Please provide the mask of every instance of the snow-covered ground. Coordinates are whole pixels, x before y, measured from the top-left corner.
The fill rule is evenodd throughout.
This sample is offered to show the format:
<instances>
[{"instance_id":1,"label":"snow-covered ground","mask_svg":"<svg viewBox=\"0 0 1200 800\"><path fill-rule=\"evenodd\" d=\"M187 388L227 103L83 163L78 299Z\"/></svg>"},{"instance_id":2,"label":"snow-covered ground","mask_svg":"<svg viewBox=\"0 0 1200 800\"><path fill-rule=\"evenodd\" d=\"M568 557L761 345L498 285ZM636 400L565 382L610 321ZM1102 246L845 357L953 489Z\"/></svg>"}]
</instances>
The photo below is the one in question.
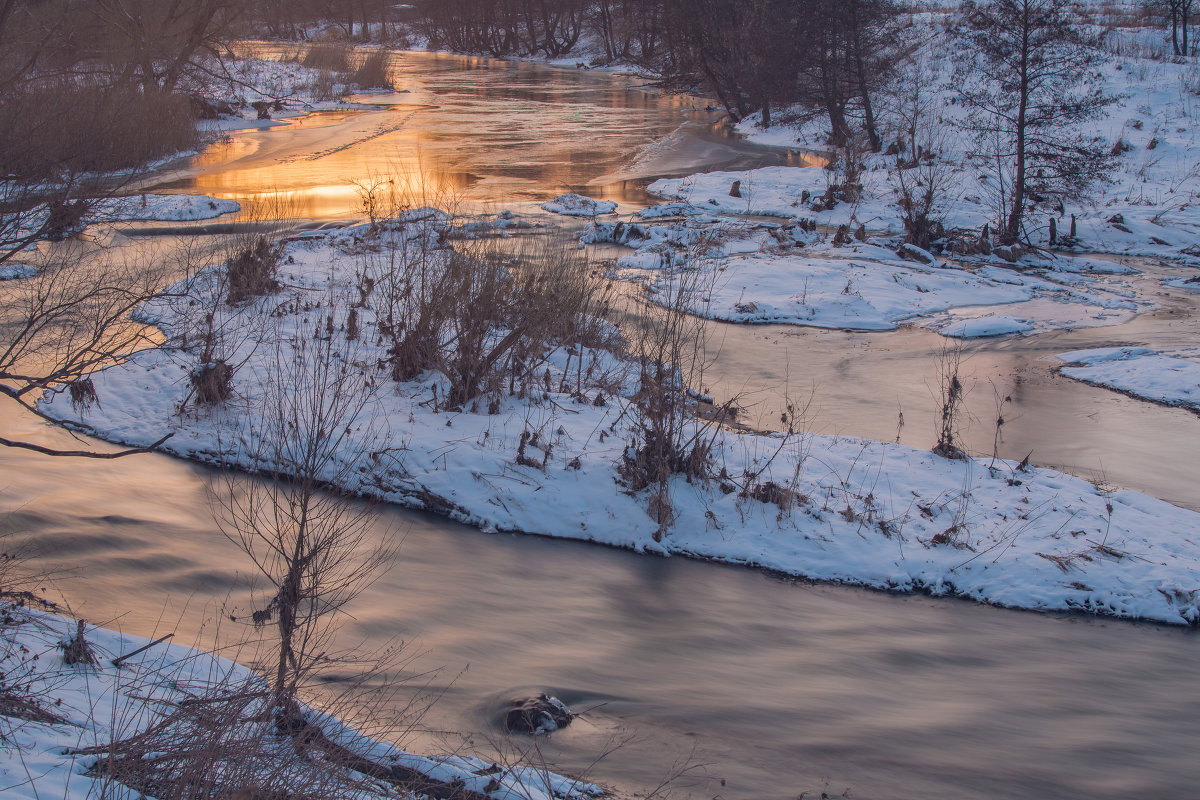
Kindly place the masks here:
<instances>
[{"instance_id":1,"label":"snow-covered ground","mask_svg":"<svg viewBox=\"0 0 1200 800\"><path fill-rule=\"evenodd\" d=\"M85 624L83 634L96 663L65 664L63 646L77 635L75 620L2 602L0 606L0 696L6 701L0 709L0 796L14 800L81 800L92 797L137 798L143 794L93 772L98 760L113 753L114 743L151 731L141 750L131 748L141 759L190 768L219 787L227 774L227 791L246 790L245 796L256 796L255 786L322 792L327 796L363 798L398 795L363 790L364 776L331 767L320 758L302 755L289 739L275 731L263 680L248 669L222 657L167 641L114 665L112 661L150 644L148 640ZM528 764L497 765L464 755L420 756L368 737L328 715L309 709L305 717L331 740L381 765L413 769L444 785L460 781L463 788L500 800L579 800L602 793L598 786L566 778ZM213 723L224 703L240 712L238 720L221 728ZM190 704L212 711L212 717L182 713ZM177 718L169 730L161 725L172 712ZM20 699L23 712L9 700ZM200 719L201 729L188 728Z\"/></svg>"},{"instance_id":2,"label":"snow-covered ground","mask_svg":"<svg viewBox=\"0 0 1200 800\"><path fill-rule=\"evenodd\" d=\"M1200 410L1200 363L1193 359L1162 354L1146 348L1134 347L1115 347L1073 351L1057 354L1058 358L1067 364L1058 370L1068 377L1121 391L1134 396L1165 404Z\"/></svg>"},{"instance_id":3,"label":"snow-covered ground","mask_svg":"<svg viewBox=\"0 0 1200 800\"><path fill-rule=\"evenodd\" d=\"M1074 477L999 460L947 459L922 450L847 437L744 433L694 428L712 442L711 481L671 480L664 537L646 509L665 509L649 490L630 492L617 472L640 420L630 362L599 346L573 352L550 348L537 372L539 389L522 397L501 392L455 411L445 408L446 375L431 370L408 382L392 382L378 336L374 297L354 310L361 337L346 343L349 306L361 296L361 254L385 241L416 241L444 222L431 219L373 233L365 226L288 243L280 280L287 289L235 308L211 300L220 270L207 273L190 288L197 305L155 302L141 312L163 328L170 346L149 350L92 377L99 402L89 409L73 407L66 393L46 396L45 413L128 445L145 445L173 432L163 449L183 457L269 469L247 423L287 384L291 354L304 343L324 342L344 375L366 388L365 409L350 427L325 476L354 492L432 509L489 530L520 531L603 543L650 553L677 554L765 567L800 576L905 591L925 591L1029 609L1070 610L1195 625L1200 618L1200 515L1136 493L1108 490ZM214 308L216 330L245 332L226 343L223 359L236 366L231 397L218 407L196 406L189 378L198 367L196 309ZM906 271L910 282L951 276L950 288L970 276L959 270ZM989 291L1026 291L997 282Z\"/></svg>"},{"instance_id":4,"label":"snow-covered ground","mask_svg":"<svg viewBox=\"0 0 1200 800\"><path fill-rule=\"evenodd\" d=\"M37 274L36 268L25 264L15 263L0 264L0 281L14 280L31 277Z\"/></svg>"},{"instance_id":5,"label":"snow-covered ground","mask_svg":"<svg viewBox=\"0 0 1200 800\"><path fill-rule=\"evenodd\" d=\"M645 209L636 216L655 222L596 222L583 234L584 243L611 242L634 248L616 261L621 276L647 281L652 299L671 296L665 291L683 279L692 291L687 304L694 314L735 322L785 323L815 327L890 331L903 324L928 326L947 336L963 338L1121 324L1153 306L1128 281L1137 271L1118 264L1044 254L1023 256L1020 264L974 259L966 270L961 263L946 262L914 248L903 248L895 237L851 238L840 246L796 223L748 222L687 205L670 203Z\"/></svg>"},{"instance_id":6,"label":"snow-covered ground","mask_svg":"<svg viewBox=\"0 0 1200 800\"><path fill-rule=\"evenodd\" d=\"M294 47L270 48L259 54L252 45L240 51L241 58L226 59L212 68L213 77L197 89L217 101L218 118L200 121L201 130L215 133L223 133L241 129L274 127L313 111L341 108L368 108L350 98L354 91L364 91L373 87L359 87L352 83L349 74L305 66L297 60L302 51ZM265 109L265 117L260 117L259 108Z\"/></svg>"},{"instance_id":7,"label":"snow-covered ground","mask_svg":"<svg viewBox=\"0 0 1200 800\"><path fill-rule=\"evenodd\" d=\"M338 367L363 385L365 410L354 419L325 476L350 491L437 511L483 528L579 539L661 555L682 555L769 568L793 575L900 591L922 591L1018 608L1071 611L1200 626L1200 515L1139 494L1000 459L948 459L923 450L849 437L742 433L689 424L713 444L710 480L671 479L666 530L646 512L660 500L624 486L618 467L639 434L632 361L617 348L552 349L545 356L545 390L446 409L446 376L434 370L399 384L389 376L373 300L357 302L363 253L387 237L417 239L449 220L432 214L377 233L365 227L310 235L286 245L281 292L235 307L211 303L220 268L186 286L196 304L153 301L140 314L164 329L168 343L92 376L99 403L75 408L66 392L48 394L41 407L51 416L117 442L141 446L173 433L163 449L183 457L256 469L273 468L254 447L252 421L281 389L281 366L302 342L326 342ZM863 199L815 210L832 177L821 166L703 174L655 182L650 190L667 201L625 222L593 222L583 240L629 245L616 274L646 282L651 298L667 299L685 280L690 312L723 320L877 330L918 323L949 337L1028 335L1051 329L1120 324L1151 306L1133 287L1134 270L1107 262L1042 253L951 259L903 249L886 156L867 156ZM0 794L17 798L84 798L102 790L87 771L96 756L70 752L101 747L150 723L148 699L175 701L218 685L254 685L256 678L234 663L178 645L161 644L116 669L110 660L147 642L89 626L86 633L101 658L95 667L67 667L58 646L74 623L53 615L5 607L0 673L24 681L60 719L5 727L0 749ZM1080 250L1163 259L1180 266L1200 266L1200 148L1194 124L1200 79L1194 65L1121 57L1103 72L1107 89L1123 95L1101 132L1129 145L1113 182L1063 210L1060 234L1076 214ZM1200 409L1200 365L1192 358L1135 347L1060 353L1062 374L1168 404ZM534 770L504 769L467 757L421 758L368 739L314 711L328 734L374 755L499 798L585 796L596 788ZM234 65L247 87L235 118L209 123L213 129L277 123L252 119L251 102L288 98L276 118L335 103L345 87L293 63L248 61ZM195 307L212 309L233 374L233 394L220 406L198 406L190 379L199 365ZM201 220L238 209L222 200L146 195L113 201L97 220ZM948 226L976 230L995 215L985 185L951 149L946 157L964 189L947 208ZM819 125L759 131L749 119L741 129L759 141L780 146L821 147ZM613 209L571 194L546 210L593 217ZM468 234L521 225L509 213ZM365 335L351 344L346 336L351 306ZM0 267L0 279L27 277L28 267ZM831 228L847 225L852 237L834 246ZM581 384L567 380L586 360L590 378ZM1045 229L1034 228L1035 243L1046 245ZM1188 276L1167 283L1191 290Z\"/></svg>"},{"instance_id":8,"label":"snow-covered ground","mask_svg":"<svg viewBox=\"0 0 1200 800\"><path fill-rule=\"evenodd\" d=\"M610 201L599 201L574 193L566 193L542 204L542 208L549 212L570 216L594 217L600 215L610 214L616 211L617 203Z\"/></svg>"},{"instance_id":9,"label":"snow-covered ground","mask_svg":"<svg viewBox=\"0 0 1200 800\"><path fill-rule=\"evenodd\" d=\"M102 201L94 206L87 222L150 221L192 221L209 219L240 210L240 204L233 200L216 198L203 195L167 195L144 194L127 197L120 197Z\"/></svg>"},{"instance_id":10,"label":"snow-covered ground","mask_svg":"<svg viewBox=\"0 0 1200 800\"><path fill-rule=\"evenodd\" d=\"M1161 258L1192 266L1200 265L1200 125L1200 67L1195 60L1162 58L1169 49L1169 29L1116 29L1104 33L1105 47L1113 53L1090 86L1117 98L1102 121L1085 123L1088 134L1100 134L1119 157L1110 181L1097 185L1089 195L1066 198L1061 212L1049 204L1033 209L1026 226L1034 245L1049 245L1049 217L1056 217L1059 237L1069 232L1072 215L1077 222L1078 251ZM965 158L970 146L960 119L962 104L954 104L953 43L947 40L945 10L914 14L912 39L921 43L915 67L896 74L894 85L881 92L878 101L884 141L907 140L897 119L915 114L914 86L919 87L926 129L917 139L936 132L932 145L950 188L942 204L946 228L977 231L997 215L993 176ZM657 182L650 189L663 197L712 204L724 210L812 218L823 225L864 224L873 231L899 233L903 230L895 201L896 157L863 153L862 199L828 208L812 208L829 186L845 177L820 167L782 168L694 176ZM764 129L757 113L740 122L737 129L752 140L768 145L827 151L828 121L818 115L789 126L787 111L775 115L786 122ZM741 199L728 196L733 180L741 180Z\"/></svg>"}]
</instances>

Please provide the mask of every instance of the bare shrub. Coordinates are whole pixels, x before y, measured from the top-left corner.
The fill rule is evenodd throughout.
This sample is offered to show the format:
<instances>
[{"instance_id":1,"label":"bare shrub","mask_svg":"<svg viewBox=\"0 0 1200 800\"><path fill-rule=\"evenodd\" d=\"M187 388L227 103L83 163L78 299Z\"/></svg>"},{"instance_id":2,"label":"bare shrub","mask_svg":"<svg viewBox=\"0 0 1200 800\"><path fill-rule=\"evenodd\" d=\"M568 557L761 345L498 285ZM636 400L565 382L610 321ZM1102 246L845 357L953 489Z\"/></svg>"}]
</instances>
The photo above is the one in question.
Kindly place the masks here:
<instances>
[{"instance_id":1,"label":"bare shrub","mask_svg":"<svg viewBox=\"0 0 1200 800\"><path fill-rule=\"evenodd\" d=\"M252 244L244 249L227 263L228 283L226 300L231 306L257 296L271 293L279 289L276 279L281 253L279 246L269 242L265 236L259 236Z\"/></svg>"},{"instance_id":2,"label":"bare shrub","mask_svg":"<svg viewBox=\"0 0 1200 800\"><path fill-rule=\"evenodd\" d=\"M327 759L303 757L297 743L274 728L269 711L270 691L256 675L235 679L217 675L210 686L188 686L188 696L152 712L151 722L144 729L124 735L94 753L98 756L90 771L103 787L114 782L143 794L167 800L194 800L198 798L316 797L367 796L378 793L370 782Z\"/></svg>"},{"instance_id":3,"label":"bare shrub","mask_svg":"<svg viewBox=\"0 0 1200 800\"><path fill-rule=\"evenodd\" d=\"M568 368L574 363L575 393L581 395L585 374L583 349L599 343L610 344L597 330L597 317L606 312L605 283L595 275L585 255L561 239L542 235L525 237L516 242L496 239L463 240L450 247L436 224L421 222L385 237L361 256L360 294L372 297L378 328L387 345L388 362L394 380L407 382L429 369L438 369L448 380L446 403L453 408L464 407L486 391L531 395L537 382L543 382L549 355L564 347L569 351ZM543 386L544 391L569 389L565 373L557 386Z\"/></svg>"},{"instance_id":4,"label":"bare shrub","mask_svg":"<svg viewBox=\"0 0 1200 800\"><path fill-rule=\"evenodd\" d=\"M360 254L360 289L365 304L367 294L373 295L378 331L388 345L387 358L393 380L400 382L410 380L438 364L443 329L449 314L444 287L450 282L447 275L452 259L450 250L438 244L438 234L433 230L417 230L415 236L403 235L385 238L378 247Z\"/></svg>"},{"instance_id":5,"label":"bare shrub","mask_svg":"<svg viewBox=\"0 0 1200 800\"><path fill-rule=\"evenodd\" d=\"M84 620L76 620L76 629L73 635L69 635L59 646L63 654L63 662L69 666L95 666L98 662L91 646L87 641L85 635L85 628L86 624Z\"/></svg>"},{"instance_id":6,"label":"bare shrub","mask_svg":"<svg viewBox=\"0 0 1200 800\"><path fill-rule=\"evenodd\" d=\"M337 74L329 70L322 69L318 73L312 84L312 91L314 100L321 102L326 102L338 99L340 93L338 90L339 83Z\"/></svg>"},{"instance_id":7,"label":"bare shrub","mask_svg":"<svg viewBox=\"0 0 1200 800\"><path fill-rule=\"evenodd\" d=\"M160 92L143 92L134 87L90 85L73 80L43 80L0 91L0 174L36 180L89 172L106 172L137 167L166 155L194 148L198 142L194 113L186 96Z\"/></svg>"},{"instance_id":8,"label":"bare shrub","mask_svg":"<svg viewBox=\"0 0 1200 800\"><path fill-rule=\"evenodd\" d=\"M54 610L56 606L37 592L42 576L30 570L25 549L10 540L8 531L0 532L3 550L0 554L0 748L16 745L16 734L24 723L55 724L65 723L66 719L56 708L53 698L28 650L21 645L14 633L19 626L38 626L49 632L49 626L42 617L30 615L24 612L26 606Z\"/></svg>"},{"instance_id":9,"label":"bare shrub","mask_svg":"<svg viewBox=\"0 0 1200 800\"><path fill-rule=\"evenodd\" d=\"M950 193L957 185L954 167L931 153L912 166L897 165L889 174L905 231L905 241L924 250L930 249L931 243L945 235L944 220Z\"/></svg>"},{"instance_id":10,"label":"bare shrub","mask_svg":"<svg viewBox=\"0 0 1200 800\"><path fill-rule=\"evenodd\" d=\"M476 397L485 385L503 385L507 378L510 389L529 390L537 375L543 375L549 354L561 347L582 347L590 316L601 309L601 282L594 277L586 257L577 249L570 248L561 240L541 236L525 241L521 249L496 252L493 243L484 242L482 247L466 248L452 286L453 310L449 320L449 345L443 352L443 370L451 382L449 402L457 407Z\"/></svg>"},{"instance_id":11,"label":"bare shrub","mask_svg":"<svg viewBox=\"0 0 1200 800\"><path fill-rule=\"evenodd\" d=\"M371 174L366 177L352 180L352 183L360 200L360 208L368 218L372 231L377 231L380 221L396 217L411 206L403 190L403 184L398 183L394 176L386 174Z\"/></svg>"},{"instance_id":12,"label":"bare shrub","mask_svg":"<svg viewBox=\"0 0 1200 800\"><path fill-rule=\"evenodd\" d=\"M965 392L960 376L960 370L962 353L961 344L945 345L938 357L938 394L937 439L933 452L946 458L961 459L966 456L959 445L959 418L962 410Z\"/></svg>"},{"instance_id":13,"label":"bare shrub","mask_svg":"<svg viewBox=\"0 0 1200 800\"><path fill-rule=\"evenodd\" d=\"M870 144L863 135L850 135L844 144L836 149L833 157L825 166L826 191L812 201L810 206L816 211L829 210L844 202L856 204L861 201L863 193L862 177L865 170L865 158L870 150Z\"/></svg>"},{"instance_id":14,"label":"bare shrub","mask_svg":"<svg viewBox=\"0 0 1200 800\"><path fill-rule=\"evenodd\" d=\"M189 379L196 401L203 405L216 405L222 403L232 394L233 386L232 381L234 372L232 366L223 360L218 360L201 363L190 375Z\"/></svg>"},{"instance_id":15,"label":"bare shrub","mask_svg":"<svg viewBox=\"0 0 1200 800\"><path fill-rule=\"evenodd\" d=\"M637 409L635 438L626 450L618 472L632 491L651 490L648 512L659 527L654 536L659 541L674 518L669 489L672 476L681 475L690 482L709 478L713 436L710 426L695 420L693 387L702 386L705 363L703 357L706 327L704 321L692 313L699 298L707 296L715 273L702 267L703 258L693 258L689 268L665 276L655 283L654 304L648 305L633 326L622 326L631 331L631 348L638 357L638 391L634 399ZM708 242L697 243L695 253L707 252Z\"/></svg>"}]
</instances>

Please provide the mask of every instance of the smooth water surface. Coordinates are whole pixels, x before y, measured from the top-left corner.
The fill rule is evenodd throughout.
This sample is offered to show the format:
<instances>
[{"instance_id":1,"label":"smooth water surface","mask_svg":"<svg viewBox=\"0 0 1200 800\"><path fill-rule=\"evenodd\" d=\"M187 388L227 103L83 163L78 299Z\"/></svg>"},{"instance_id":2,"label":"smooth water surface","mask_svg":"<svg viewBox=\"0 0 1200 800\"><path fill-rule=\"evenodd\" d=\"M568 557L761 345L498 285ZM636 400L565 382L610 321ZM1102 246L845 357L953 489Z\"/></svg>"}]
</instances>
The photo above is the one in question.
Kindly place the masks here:
<instances>
[{"instance_id":1,"label":"smooth water surface","mask_svg":"<svg viewBox=\"0 0 1200 800\"><path fill-rule=\"evenodd\" d=\"M699 168L737 169L768 164L801 164L809 156L777 148L769 150L744 144L724 125L723 116L701 99L657 92L635 77L581 69L556 69L530 63L417 52L396 52L389 55L390 75L399 92L357 95L352 99L381 109L324 111L273 128L238 132L211 147L161 187L234 199L244 203L246 214L282 212L311 219L332 220L362 215L359 187L392 179L401 200L415 206L506 208L547 200L569 190L596 197L637 203L647 201L644 188L649 178L693 172ZM279 49L264 45L254 48L261 55L280 55Z\"/></svg>"}]
</instances>

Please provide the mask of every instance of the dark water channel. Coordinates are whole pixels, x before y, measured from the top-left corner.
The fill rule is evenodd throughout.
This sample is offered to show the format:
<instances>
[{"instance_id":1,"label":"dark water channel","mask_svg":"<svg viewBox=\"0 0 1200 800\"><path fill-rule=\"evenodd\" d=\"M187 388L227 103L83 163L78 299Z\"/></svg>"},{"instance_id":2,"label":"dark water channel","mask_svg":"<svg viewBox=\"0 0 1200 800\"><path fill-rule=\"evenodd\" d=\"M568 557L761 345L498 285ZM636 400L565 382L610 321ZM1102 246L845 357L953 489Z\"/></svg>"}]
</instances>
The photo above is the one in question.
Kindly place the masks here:
<instances>
[{"instance_id":1,"label":"dark water channel","mask_svg":"<svg viewBox=\"0 0 1200 800\"><path fill-rule=\"evenodd\" d=\"M508 695L547 690L590 713L543 743L544 754L566 771L581 771L616 738L626 743L591 769L591 776L630 795L650 790L679 764L699 766L673 789L676 797L779 799L848 793L853 798L1189 798L1200 785L1200 692L1196 692L1198 641L1193 631L987 608L965 602L885 595L843 587L798 585L744 569L641 556L577 543L482 533L420 514L385 509L375 535L405 537L399 556L359 601L340 632L343 643L376 646L401 638L417 657L410 672L444 666L431 685L444 692L408 742L417 749L464 745L459 731L480 751L527 744L505 738L490 720ZM421 166L445 161L474 201L500 203L507 192L534 203L570 187L635 203L647 168L749 166L789 157L728 141L695 102L631 90L629 79L594 73L403 53L395 65L420 98L421 110L372 112L235 135L173 184L251 201L281 190L307 197L299 213L316 218L346 218L354 197L329 188L359 174L347 162L322 174L318 150L369 164L383 143L422 142ZM0 508L6 529L31 538L73 610L90 621L144 634L169 631L208 645L221 604L243 605L248 563L215 529L207 497L212 471L161 456L84 463L0 450ZM1187 343L1195 315L1185 297L1165 297L1165 310L1118 328L971 344L967 359L978 374L972 449L991 450L989 379L1015 395L1005 451L1087 471L1101 466L1109 480L1200 508L1195 454L1200 437L1196 416L1068 382L1052 374L1045 355L1091 343ZM930 357L941 341L924 331L868 334L714 325L712 383L716 392L748 392L768 418L783 392L814 395L814 429L891 440L903 409L902 441L923 447L931 434ZM72 437L2 405L3 429L44 444L73 445ZM372 122L391 116L396 129L363 139Z\"/></svg>"}]
</instances>

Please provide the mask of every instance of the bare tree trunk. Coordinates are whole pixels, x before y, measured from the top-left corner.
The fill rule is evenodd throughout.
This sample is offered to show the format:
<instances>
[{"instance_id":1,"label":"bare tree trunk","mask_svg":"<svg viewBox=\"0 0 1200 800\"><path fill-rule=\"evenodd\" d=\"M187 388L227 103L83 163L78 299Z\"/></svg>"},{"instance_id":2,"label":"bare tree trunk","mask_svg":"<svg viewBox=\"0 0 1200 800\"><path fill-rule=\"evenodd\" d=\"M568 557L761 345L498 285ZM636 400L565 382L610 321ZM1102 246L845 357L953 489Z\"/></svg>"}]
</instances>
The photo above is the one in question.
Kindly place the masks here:
<instances>
[{"instance_id":1,"label":"bare tree trunk","mask_svg":"<svg viewBox=\"0 0 1200 800\"><path fill-rule=\"evenodd\" d=\"M1016 157L1015 166L1016 172L1012 191L1011 208L1002 243L1011 244L1019 239L1023 214L1026 183L1026 152L1027 118L1029 98L1029 88L1030 31L1028 3L1026 4L1020 52L1019 81L1019 101L1016 125Z\"/></svg>"}]
</instances>

